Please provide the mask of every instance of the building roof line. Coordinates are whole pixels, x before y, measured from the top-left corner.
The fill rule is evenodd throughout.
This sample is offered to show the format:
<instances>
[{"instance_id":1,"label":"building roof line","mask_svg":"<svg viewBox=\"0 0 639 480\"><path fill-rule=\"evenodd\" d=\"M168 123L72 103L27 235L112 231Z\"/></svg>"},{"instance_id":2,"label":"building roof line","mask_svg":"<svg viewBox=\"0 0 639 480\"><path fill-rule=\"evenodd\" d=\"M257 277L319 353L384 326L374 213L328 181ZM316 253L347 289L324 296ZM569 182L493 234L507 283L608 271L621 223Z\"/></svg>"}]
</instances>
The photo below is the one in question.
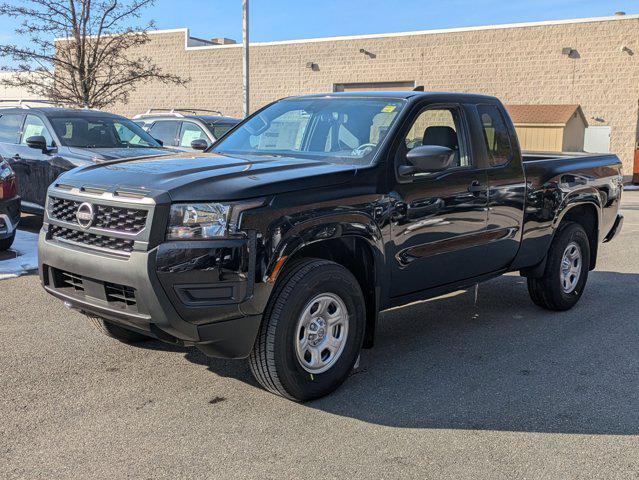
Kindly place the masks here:
<instances>
[{"instance_id":1,"label":"building roof line","mask_svg":"<svg viewBox=\"0 0 639 480\"><path fill-rule=\"evenodd\" d=\"M565 20L556 20L476 26L397 32L388 33L353 35L277 41L255 42L250 43L251 47L269 46L337 41L346 41L413 36L443 34L464 32L539 27L559 25L615 21L634 20L639 20L639 14L629 14L625 15L569 19ZM229 48L240 48L242 44L210 45L203 45L193 46L189 45L190 31L187 27L177 29L155 30L146 32L151 35L175 33L185 33L185 49L190 50L220 49Z\"/></svg>"}]
</instances>

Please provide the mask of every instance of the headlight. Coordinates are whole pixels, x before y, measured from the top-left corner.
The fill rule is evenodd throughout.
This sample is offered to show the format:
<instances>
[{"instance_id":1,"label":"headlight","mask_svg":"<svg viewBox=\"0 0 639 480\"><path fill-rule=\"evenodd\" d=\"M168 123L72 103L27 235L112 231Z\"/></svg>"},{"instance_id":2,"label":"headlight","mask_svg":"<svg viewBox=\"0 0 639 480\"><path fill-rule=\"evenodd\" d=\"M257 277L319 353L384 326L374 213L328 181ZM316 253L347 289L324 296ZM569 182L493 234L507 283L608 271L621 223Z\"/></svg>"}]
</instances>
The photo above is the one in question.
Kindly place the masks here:
<instances>
[{"instance_id":1,"label":"headlight","mask_svg":"<svg viewBox=\"0 0 639 480\"><path fill-rule=\"evenodd\" d=\"M249 201L230 204L208 203L191 203L175 204L171 206L169 223L166 235L166 240L209 239L236 235L241 213L248 209L263 205L265 199L258 199Z\"/></svg>"},{"instance_id":2,"label":"headlight","mask_svg":"<svg viewBox=\"0 0 639 480\"><path fill-rule=\"evenodd\" d=\"M206 204L175 204L171 206L170 219L166 237L168 240L191 239L205 239L226 236L229 232L229 221L231 206L214 203Z\"/></svg>"}]
</instances>

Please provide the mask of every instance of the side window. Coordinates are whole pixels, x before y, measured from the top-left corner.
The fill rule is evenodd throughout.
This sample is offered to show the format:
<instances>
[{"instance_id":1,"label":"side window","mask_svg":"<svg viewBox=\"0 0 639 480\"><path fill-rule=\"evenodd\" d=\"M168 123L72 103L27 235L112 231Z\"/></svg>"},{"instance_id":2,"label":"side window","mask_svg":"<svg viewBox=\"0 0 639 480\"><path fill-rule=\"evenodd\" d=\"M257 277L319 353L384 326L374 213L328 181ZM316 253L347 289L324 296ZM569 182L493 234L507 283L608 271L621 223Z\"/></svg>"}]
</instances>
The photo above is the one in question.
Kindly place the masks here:
<instances>
[{"instance_id":1,"label":"side window","mask_svg":"<svg viewBox=\"0 0 639 480\"><path fill-rule=\"evenodd\" d=\"M467 167L472 164L462 133L462 125L459 111L455 108L434 108L425 110L421 112L413 124L405 139L405 146L408 151L416 147L426 145L435 145L449 148L454 151L455 155L451 168Z\"/></svg>"},{"instance_id":2,"label":"side window","mask_svg":"<svg viewBox=\"0 0 639 480\"><path fill-rule=\"evenodd\" d=\"M197 125L193 123L184 121L182 124L181 132L180 133L179 146L184 147L190 147L193 140L203 139L210 143L210 141L203 129Z\"/></svg>"},{"instance_id":3,"label":"side window","mask_svg":"<svg viewBox=\"0 0 639 480\"><path fill-rule=\"evenodd\" d=\"M28 114L26 118L23 128L22 138L20 143L26 146L26 141L29 137L36 136L43 136L46 141L48 146L53 146L53 141L52 137L50 133L40 118L34 115Z\"/></svg>"},{"instance_id":4,"label":"side window","mask_svg":"<svg viewBox=\"0 0 639 480\"><path fill-rule=\"evenodd\" d=\"M512 159L513 153L507 126L501 113L496 106L488 105L478 105L477 108L482 124L487 149L489 164L492 168L504 165Z\"/></svg>"},{"instance_id":5,"label":"side window","mask_svg":"<svg viewBox=\"0 0 639 480\"><path fill-rule=\"evenodd\" d=\"M180 126L180 122L176 121L158 121L148 130L152 137L163 142L164 146L175 146L176 142L175 140L177 136L178 128Z\"/></svg>"},{"instance_id":6,"label":"side window","mask_svg":"<svg viewBox=\"0 0 639 480\"><path fill-rule=\"evenodd\" d=\"M20 130L22 125L23 115L11 114L6 114L1 116L0 117L0 142L16 144L20 142Z\"/></svg>"}]
</instances>

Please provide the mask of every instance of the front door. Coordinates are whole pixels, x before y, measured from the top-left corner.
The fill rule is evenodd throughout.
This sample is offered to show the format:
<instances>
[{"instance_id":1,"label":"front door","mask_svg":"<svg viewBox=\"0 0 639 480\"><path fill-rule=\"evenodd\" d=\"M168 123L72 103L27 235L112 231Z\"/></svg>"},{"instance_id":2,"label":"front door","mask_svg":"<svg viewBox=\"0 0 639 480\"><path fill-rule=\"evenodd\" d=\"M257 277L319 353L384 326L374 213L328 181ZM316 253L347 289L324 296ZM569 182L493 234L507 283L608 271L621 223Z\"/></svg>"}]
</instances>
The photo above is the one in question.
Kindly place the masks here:
<instances>
[{"instance_id":1,"label":"front door","mask_svg":"<svg viewBox=\"0 0 639 480\"><path fill-rule=\"evenodd\" d=\"M27 168L28 173L22 195L24 201L43 207L46 200L46 194L48 187L64 170L55 165L58 163L53 161L57 155L52 136L43 122L38 116L31 114L27 114L25 119L20 137L20 142L16 147L17 151ZM47 150L43 151L39 149L30 148L27 144L27 139L35 136L40 136L44 137L47 143Z\"/></svg>"},{"instance_id":2,"label":"front door","mask_svg":"<svg viewBox=\"0 0 639 480\"><path fill-rule=\"evenodd\" d=\"M469 278L485 273L482 259L487 221L487 176L485 167L479 164L471 146L467 120L472 113L460 105L430 105L418 110L413 120L401 135L402 140L397 147L395 167L406 164L406 153L419 145L437 145L447 147L455 151L454 161L447 170L435 173L417 173L406 179L396 174L397 180L391 195L396 197L391 221L393 242L388 253L393 265L390 295L394 297L408 294Z\"/></svg>"}]
</instances>

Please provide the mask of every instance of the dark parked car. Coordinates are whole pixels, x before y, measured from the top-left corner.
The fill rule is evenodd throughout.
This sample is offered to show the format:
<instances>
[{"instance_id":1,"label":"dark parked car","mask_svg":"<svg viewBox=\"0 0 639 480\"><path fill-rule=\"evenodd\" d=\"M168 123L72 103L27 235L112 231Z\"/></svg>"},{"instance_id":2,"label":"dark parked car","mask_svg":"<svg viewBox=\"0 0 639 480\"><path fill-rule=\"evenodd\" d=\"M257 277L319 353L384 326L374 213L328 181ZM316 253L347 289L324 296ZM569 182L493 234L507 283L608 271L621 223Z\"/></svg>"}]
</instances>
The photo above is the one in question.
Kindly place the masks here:
<instances>
[{"instance_id":1,"label":"dark parked car","mask_svg":"<svg viewBox=\"0 0 639 480\"><path fill-rule=\"evenodd\" d=\"M15 233L20 219L20 199L17 193L17 189L15 175L13 171L6 161L0 158L0 251L4 251L9 249L13 243L15 237Z\"/></svg>"},{"instance_id":2,"label":"dark parked car","mask_svg":"<svg viewBox=\"0 0 639 480\"><path fill-rule=\"evenodd\" d=\"M138 125L124 117L100 111L44 107L22 107L0 109L0 155L7 160L16 173L19 193L22 198L22 210L30 213L43 214L47 188L61 173L79 166L88 165L114 159L165 154L172 151L164 148Z\"/></svg>"},{"instance_id":3,"label":"dark parked car","mask_svg":"<svg viewBox=\"0 0 639 480\"><path fill-rule=\"evenodd\" d=\"M210 356L248 359L255 378L269 391L297 400L313 399L331 392L347 378L363 347L371 347L379 311L458 290L514 270L526 277L532 302L546 309L560 311L574 307L585 289L589 271L595 268L599 243L611 240L620 230L623 218L618 212L622 191L621 161L614 155L540 156L522 157L514 127L502 103L490 96L409 92L378 93L318 95L280 100L255 113L216 144L210 153L115 161L66 173L49 189L48 208L39 240L40 277L46 291L86 314L101 331L124 342L137 342L151 337L181 345L194 345Z\"/></svg>"},{"instance_id":4,"label":"dark parked car","mask_svg":"<svg viewBox=\"0 0 639 480\"><path fill-rule=\"evenodd\" d=\"M172 109L168 110L158 109L151 109L146 113L135 116L134 121L139 124L156 139L161 141L165 146L187 151L204 150L209 147L241 121L239 119L223 116L220 112L194 109Z\"/></svg>"}]
</instances>

